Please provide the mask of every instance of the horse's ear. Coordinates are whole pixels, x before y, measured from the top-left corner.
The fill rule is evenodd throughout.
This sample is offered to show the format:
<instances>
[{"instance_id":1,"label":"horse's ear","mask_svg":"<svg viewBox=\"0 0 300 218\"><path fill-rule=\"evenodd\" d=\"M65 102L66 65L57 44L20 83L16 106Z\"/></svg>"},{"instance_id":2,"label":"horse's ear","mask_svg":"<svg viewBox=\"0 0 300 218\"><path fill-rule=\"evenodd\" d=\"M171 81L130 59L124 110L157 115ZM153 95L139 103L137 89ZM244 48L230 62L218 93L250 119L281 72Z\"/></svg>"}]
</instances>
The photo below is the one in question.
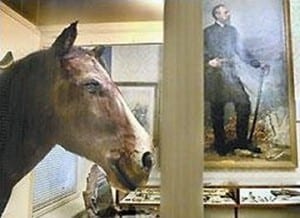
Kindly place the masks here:
<instances>
[{"instance_id":1,"label":"horse's ear","mask_svg":"<svg viewBox=\"0 0 300 218\"><path fill-rule=\"evenodd\" d=\"M78 21L74 21L76 22L71 23L68 27L63 30L61 34L57 37L55 41L52 45L52 48L55 49L55 54L60 57L61 57L69 52L70 49L73 45L77 35L77 25Z\"/></svg>"},{"instance_id":2,"label":"horse's ear","mask_svg":"<svg viewBox=\"0 0 300 218\"><path fill-rule=\"evenodd\" d=\"M104 45L99 45L97 46L93 48L95 49L92 49L93 54L94 52L95 57L101 57L104 52L106 48Z\"/></svg>"},{"instance_id":3,"label":"horse's ear","mask_svg":"<svg viewBox=\"0 0 300 218\"><path fill-rule=\"evenodd\" d=\"M98 45L100 46L97 46L93 49L91 51L94 56L98 61L105 69L108 73L110 73L110 69L103 55L105 50L106 50L107 47L103 45Z\"/></svg>"}]
</instances>

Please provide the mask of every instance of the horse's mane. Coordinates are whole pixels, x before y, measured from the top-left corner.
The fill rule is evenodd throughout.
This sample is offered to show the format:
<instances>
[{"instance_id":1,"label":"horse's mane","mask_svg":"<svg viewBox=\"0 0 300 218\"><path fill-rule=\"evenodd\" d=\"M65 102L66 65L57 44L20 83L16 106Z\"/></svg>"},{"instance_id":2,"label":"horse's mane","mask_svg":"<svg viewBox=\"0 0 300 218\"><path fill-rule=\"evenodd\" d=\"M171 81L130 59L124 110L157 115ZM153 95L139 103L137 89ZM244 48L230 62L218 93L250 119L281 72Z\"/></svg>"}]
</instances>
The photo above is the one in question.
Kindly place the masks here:
<instances>
[{"instance_id":1,"label":"horse's mane","mask_svg":"<svg viewBox=\"0 0 300 218\"><path fill-rule=\"evenodd\" d=\"M0 118L1 116L0 125L0 157L2 152L10 137L12 130L14 133L13 141L16 143L22 141L24 130L24 125L23 121L25 104L30 104L30 102L26 102L26 98L24 96L30 92L34 81L32 74L36 74L39 70L37 66L41 65L46 63L45 59L48 57L48 50L42 50L33 53L15 62L9 67L4 70L0 75ZM47 72L43 72L45 77ZM35 79L38 80L41 76Z\"/></svg>"},{"instance_id":2,"label":"horse's mane","mask_svg":"<svg viewBox=\"0 0 300 218\"><path fill-rule=\"evenodd\" d=\"M81 47L77 46L73 46L66 55L65 54L63 58L65 59L74 58L82 56L86 54L90 54L89 51Z\"/></svg>"},{"instance_id":3,"label":"horse's mane","mask_svg":"<svg viewBox=\"0 0 300 218\"><path fill-rule=\"evenodd\" d=\"M0 163L1 161L1 154L3 154L3 150L7 141L9 134L9 125L10 121L9 110L9 90L10 86L11 76L9 73L4 73L3 71L0 75L0 118L1 116L0 123Z\"/></svg>"}]
</instances>

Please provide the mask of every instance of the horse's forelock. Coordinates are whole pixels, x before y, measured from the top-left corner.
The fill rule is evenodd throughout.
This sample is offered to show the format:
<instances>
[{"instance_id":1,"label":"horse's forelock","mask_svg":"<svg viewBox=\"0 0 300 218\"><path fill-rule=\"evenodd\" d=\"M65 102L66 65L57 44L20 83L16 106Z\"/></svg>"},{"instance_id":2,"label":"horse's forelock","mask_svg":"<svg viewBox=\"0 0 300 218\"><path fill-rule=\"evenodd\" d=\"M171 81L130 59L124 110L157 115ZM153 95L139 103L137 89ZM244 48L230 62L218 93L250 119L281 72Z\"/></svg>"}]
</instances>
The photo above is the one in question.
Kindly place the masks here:
<instances>
[{"instance_id":1,"label":"horse's forelock","mask_svg":"<svg viewBox=\"0 0 300 218\"><path fill-rule=\"evenodd\" d=\"M63 59L70 59L77 58L83 56L87 54L89 54L88 51L80 47L72 47L68 53L63 56Z\"/></svg>"},{"instance_id":2,"label":"horse's forelock","mask_svg":"<svg viewBox=\"0 0 300 218\"><path fill-rule=\"evenodd\" d=\"M86 60L89 60L90 59L92 64L94 65L95 71L96 72L100 72L100 74L106 78L105 81L108 80L110 81L111 79L109 75L109 73L107 69L97 58L94 53L81 47L72 47L68 54L64 55L63 59L61 61L63 68L64 69L68 71L71 69L70 64L71 66L70 62L75 59L79 59L75 62L79 63L79 62L84 65L84 61L87 61L86 63L88 63L90 62Z\"/></svg>"}]
</instances>

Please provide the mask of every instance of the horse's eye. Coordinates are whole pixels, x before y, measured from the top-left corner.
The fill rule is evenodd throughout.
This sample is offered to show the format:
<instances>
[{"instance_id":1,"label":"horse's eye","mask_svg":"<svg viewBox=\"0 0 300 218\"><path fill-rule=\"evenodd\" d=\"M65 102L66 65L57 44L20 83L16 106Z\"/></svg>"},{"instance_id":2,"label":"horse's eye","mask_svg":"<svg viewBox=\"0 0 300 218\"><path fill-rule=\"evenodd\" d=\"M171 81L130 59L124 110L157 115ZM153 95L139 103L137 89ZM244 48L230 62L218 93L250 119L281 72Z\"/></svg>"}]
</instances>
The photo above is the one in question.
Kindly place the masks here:
<instances>
[{"instance_id":1,"label":"horse's eye","mask_svg":"<svg viewBox=\"0 0 300 218\"><path fill-rule=\"evenodd\" d=\"M103 88L101 83L95 80L90 80L84 83L84 87L89 93L93 94L100 93L102 89Z\"/></svg>"}]
</instances>

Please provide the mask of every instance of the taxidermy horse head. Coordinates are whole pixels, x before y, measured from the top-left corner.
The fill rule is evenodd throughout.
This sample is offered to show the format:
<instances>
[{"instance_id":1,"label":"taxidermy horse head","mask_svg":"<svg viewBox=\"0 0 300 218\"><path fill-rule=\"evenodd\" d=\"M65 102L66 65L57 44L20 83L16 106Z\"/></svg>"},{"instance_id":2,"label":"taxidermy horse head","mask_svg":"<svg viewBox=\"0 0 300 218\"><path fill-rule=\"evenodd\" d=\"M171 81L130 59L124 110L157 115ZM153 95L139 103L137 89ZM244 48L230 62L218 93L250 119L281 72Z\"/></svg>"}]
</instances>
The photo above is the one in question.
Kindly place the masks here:
<instances>
[{"instance_id":1,"label":"taxidermy horse head","mask_svg":"<svg viewBox=\"0 0 300 218\"><path fill-rule=\"evenodd\" d=\"M0 143L0 217L10 196L11 191L15 184L29 172L51 149L55 144L59 144L68 150L85 157L100 165L106 172L110 183L115 187L122 190L133 190L137 187L146 183L152 166L152 141L150 137L135 118L126 104L118 88L113 82L105 69L90 52L78 47L73 46L77 33L77 21L64 29L49 49L36 52L14 63L3 71L0 75L0 124L1 130Z\"/></svg>"}]
</instances>

